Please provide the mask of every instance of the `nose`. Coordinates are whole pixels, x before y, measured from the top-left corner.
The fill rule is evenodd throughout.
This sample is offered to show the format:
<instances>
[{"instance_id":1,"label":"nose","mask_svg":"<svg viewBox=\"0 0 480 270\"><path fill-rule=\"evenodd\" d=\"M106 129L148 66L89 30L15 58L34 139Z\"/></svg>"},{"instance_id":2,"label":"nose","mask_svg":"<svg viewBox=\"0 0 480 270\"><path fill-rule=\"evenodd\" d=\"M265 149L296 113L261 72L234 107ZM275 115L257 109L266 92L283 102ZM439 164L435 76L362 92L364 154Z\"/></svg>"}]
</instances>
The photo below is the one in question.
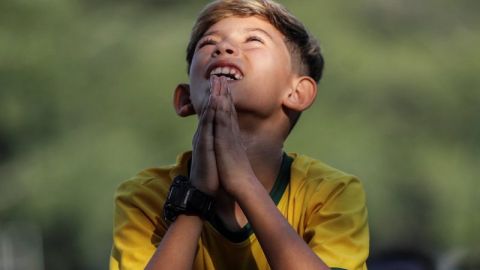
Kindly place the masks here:
<instances>
[{"instance_id":1,"label":"nose","mask_svg":"<svg viewBox=\"0 0 480 270\"><path fill-rule=\"evenodd\" d=\"M231 43L227 41L223 41L218 43L215 49L212 54L213 57L221 55L233 55L237 52L237 48Z\"/></svg>"}]
</instances>

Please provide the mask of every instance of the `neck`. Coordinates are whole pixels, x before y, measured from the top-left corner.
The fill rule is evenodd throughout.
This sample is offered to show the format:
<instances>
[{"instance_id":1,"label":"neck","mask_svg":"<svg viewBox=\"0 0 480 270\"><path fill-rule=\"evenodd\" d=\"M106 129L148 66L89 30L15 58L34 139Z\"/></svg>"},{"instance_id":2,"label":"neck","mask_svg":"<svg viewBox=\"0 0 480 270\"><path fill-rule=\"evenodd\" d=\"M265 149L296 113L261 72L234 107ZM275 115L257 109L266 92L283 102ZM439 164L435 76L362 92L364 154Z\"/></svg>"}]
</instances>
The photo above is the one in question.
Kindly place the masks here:
<instances>
[{"instance_id":1,"label":"neck","mask_svg":"<svg viewBox=\"0 0 480 270\"><path fill-rule=\"evenodd\" d=\"M257 178L262 184L268 192L275 182L282 161L283 147L282 142L276 141L272 138L253 138L248 134L243 141L246 148L246 153L252 168Z\"/></svg>"},{"instance_id":2,"label":"neck","mask_svg":"<svg viewBox=\"0 0 480 270\"><path fill-rule=\"evenodd\" d=\"M283 143L286 137L288 129L288 125L278 125L279 121L274 121L262 119L256 119L248 115L242 115L240 114L238 119L241 132L241 136L242 142L246 149L246 153L253 171L266 190L269 191L275 182L281 164L283 152Z\"/></svg>"}]
</instances>

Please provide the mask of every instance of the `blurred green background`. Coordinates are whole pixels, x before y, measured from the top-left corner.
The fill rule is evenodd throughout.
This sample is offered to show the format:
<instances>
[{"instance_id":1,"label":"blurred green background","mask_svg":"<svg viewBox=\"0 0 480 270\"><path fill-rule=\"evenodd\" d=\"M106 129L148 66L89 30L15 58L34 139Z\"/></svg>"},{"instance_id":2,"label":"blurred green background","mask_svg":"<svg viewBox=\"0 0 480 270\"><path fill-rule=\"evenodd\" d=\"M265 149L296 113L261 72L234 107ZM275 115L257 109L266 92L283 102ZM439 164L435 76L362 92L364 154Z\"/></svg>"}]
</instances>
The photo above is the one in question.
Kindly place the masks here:
<instances>
[{"instance_id":1,"label":"blurred green background","mask_svg":"<svg viewBox=\"0 0 480 270\"><path fill-rule=\"evenodd\" d=\"M0 239L4 248L0 256L2 269L17 269L23 256L24 269L106 269L111 244L113 193L118 184L144 168L173 163L178 153L189 148L196 123L195 118L183 119L176 116L171 106L172 92L177 83L187 81L185 51L191 27L198 12L207 1L140 0L136 1L50 0L2 0L0 4ZM372 245L372 254L395 247L419 249L438 256L457 250L478 250L480 241L480 181L480 49L480 2L471 0L444 0L288 1L281 1L300 18L321 42L326 61L326 70L315 105L304 114L286 144L286 150L304 153L361 177L367 191Z\"/></svg>"}]
</instances>

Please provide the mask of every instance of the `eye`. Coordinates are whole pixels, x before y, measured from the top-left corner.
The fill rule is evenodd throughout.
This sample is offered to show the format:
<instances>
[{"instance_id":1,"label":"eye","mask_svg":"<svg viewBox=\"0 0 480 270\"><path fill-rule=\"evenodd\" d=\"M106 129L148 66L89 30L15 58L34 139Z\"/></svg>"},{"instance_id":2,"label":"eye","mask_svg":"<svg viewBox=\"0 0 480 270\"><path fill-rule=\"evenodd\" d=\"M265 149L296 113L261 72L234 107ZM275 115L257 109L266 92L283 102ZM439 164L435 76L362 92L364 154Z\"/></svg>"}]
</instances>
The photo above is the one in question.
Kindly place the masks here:
<instances>
[{"instance_id":1,"label":"eye","mask_svg":"<svg viewBox=\"0 0 480 270\"><path fill-rule=\"evenodd\" d=\"M249 36L246 41L249 42L257 42L264 43L263 39L259 38L261 37L255 36Z\"/></svg>"},{"instance_id":2,"label":"eye","mask_svg":"<svg viewBox=\"0 0 480 270\"><path fill-rule=\"evenodd\" d=\"M213 45L217 43L211 38L207 38L203 40L202 40L198 43L198 47L199 49L207 45Z\"/></svg>"}]
</instances>

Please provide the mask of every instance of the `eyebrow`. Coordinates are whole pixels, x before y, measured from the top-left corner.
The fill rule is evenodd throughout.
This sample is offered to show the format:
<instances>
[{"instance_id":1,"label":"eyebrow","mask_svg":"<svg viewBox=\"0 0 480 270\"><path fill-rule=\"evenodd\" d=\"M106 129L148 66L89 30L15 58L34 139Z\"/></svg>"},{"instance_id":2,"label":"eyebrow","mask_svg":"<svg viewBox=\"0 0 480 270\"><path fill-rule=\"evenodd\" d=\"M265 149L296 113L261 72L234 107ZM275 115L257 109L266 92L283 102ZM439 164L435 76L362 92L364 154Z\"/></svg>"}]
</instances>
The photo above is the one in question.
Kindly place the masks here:
<instances>
[{"instance_id":1,"label":"eyebrow","mask_svg":"<svg viewBox=\"0 0 480 270\"><path fill-rule=\"evenodd\" d=\"M269 38L273 40L273 38L268 32L263 29L253 27L255 28L247 28L242 32L250 32L257 31L262 33L268 37ZM212 30L207 32L206 32L200 37L202 38L206 36L218 34L219 32L220 31Z\"/></svg>"},{"instance_id":2,"label":"eyebrow","mask_svg":"<svg viewBox=\"0 0 480 270\"><path fill-rule=\"evenodd\" d=\"M268 32L261 28L247 28L246 27L245 32L249 32L258 31L262 33L268 37L269 38L273 40L273 38Z\"/></svg>"},{"instance_id":3,"label":"eyebrow","mask_svg":"<svg viewBox=\"0 0 480 270\"><path fill-rule=\"evenodd\" d=\"M201 37L202 38L206 36L217 34L219 31L207 31L209 32L205 32Z\"/></svg>"}]
</instances>

